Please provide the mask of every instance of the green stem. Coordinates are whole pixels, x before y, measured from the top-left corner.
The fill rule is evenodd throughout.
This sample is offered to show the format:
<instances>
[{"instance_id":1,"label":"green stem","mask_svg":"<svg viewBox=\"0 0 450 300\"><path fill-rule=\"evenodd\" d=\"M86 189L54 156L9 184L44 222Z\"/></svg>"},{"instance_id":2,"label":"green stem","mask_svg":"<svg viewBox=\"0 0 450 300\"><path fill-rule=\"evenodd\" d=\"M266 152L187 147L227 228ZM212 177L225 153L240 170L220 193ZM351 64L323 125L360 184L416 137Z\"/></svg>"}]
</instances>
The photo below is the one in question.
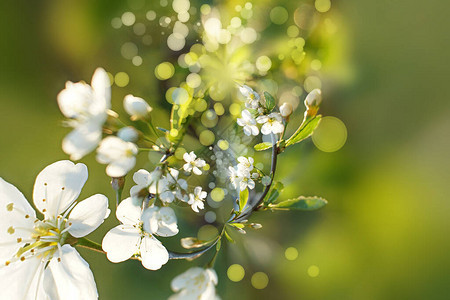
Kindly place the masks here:
<instances>
[{"instance_id":1,"label":"green stem","mask_svg":"<svg viewBox=\"0 0 450 300\"><path fill-rule=\"evenodd\" d=\"M76 246L92 250L97 252L106 254L105 250L104 252L101 245L84 237L79 239L78 240L75 245Z\"/></svg>"}]
</instances>

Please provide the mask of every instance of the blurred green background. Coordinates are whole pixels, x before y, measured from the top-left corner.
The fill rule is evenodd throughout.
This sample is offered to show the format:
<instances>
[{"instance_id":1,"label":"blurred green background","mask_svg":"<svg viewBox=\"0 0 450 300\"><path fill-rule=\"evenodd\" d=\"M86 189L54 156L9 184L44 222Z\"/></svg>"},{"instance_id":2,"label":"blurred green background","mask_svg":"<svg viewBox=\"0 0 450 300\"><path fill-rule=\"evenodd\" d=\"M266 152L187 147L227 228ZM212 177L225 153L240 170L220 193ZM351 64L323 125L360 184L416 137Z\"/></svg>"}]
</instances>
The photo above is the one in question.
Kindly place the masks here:
<instances>
[{"instance_id":1,"label":"blurred green background","mask_svg":"<svg viewBox=\"0 0 450 300\"><path fill-rule=\"evenodd\" d=\"M229 245L218 258L219 294L225 299L448 299L450 294L450 229L449 174L450 130L449 55L450 41L448 37L450 2L438 0L422 1L391 0L369 1L332 1L332 11L339 17L337 37L345 41L345 56L352 75L330 93L322 106L324 114L336 116L347 124L348 142L338 152L326 153L316 149L310 141L288 150L280 161L287 196L319 194L329 200L329 205L318 212L308 213L281 212L256 215L254 219L265 224L263 229L247 234L244 246ZM130 93L143 94L163 119L168 117L168 105L158 93L158 82L154 76L154 66L163 60L157 56L164 50L156 51L148 69L134 67L121 57L117 34L110 21L127 9L127 1L77 1L61 0L57 1L0 1L0 176L14 184L30 199L35 176L46 165L67 157L61 150L61 140L69 130L61 126L62 117L56 103L56 96L66 81L89 80L95 68L100 65L112 72L126 71L131 76L130 84L123 88L113 87L113 107L120 111L123 95ZM80 250L93 269L101 299L165 299L170 293L170 279L196 263L171 261L158 272L146 271L138 262L132 261L114 265L102 255ZM103 169L92 154L82 160L89 166L90 178L81 194L85 197L98 192L114 197ZM226 268L233 263L243 264L246 272L244 279L236 283L226 277ZM251 285L251 275L260 270L270 277L266 289L258 290ZM111 217L91 238L98 241L116 223ZM286 259L285 250L295 246L299 256L291 261ZM254 1L253 5L277 6L287 1ZM241 247L246 247L251 258L247 257Z\"/></svg>"}]
</instances>

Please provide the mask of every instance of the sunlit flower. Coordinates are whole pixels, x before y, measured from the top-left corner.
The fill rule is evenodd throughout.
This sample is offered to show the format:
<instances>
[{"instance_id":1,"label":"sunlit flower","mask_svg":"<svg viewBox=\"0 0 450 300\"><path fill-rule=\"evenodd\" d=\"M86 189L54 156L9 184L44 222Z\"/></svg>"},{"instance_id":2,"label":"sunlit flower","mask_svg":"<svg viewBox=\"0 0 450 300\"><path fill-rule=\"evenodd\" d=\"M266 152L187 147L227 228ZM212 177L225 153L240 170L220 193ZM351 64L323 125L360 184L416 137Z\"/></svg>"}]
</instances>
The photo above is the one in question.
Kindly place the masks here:
<instances>
[{"instance_id":1,"label":"sunlit flower","mask_svg":"<svg viewBox=\"0 0 450 300\"><path fill-rule=\"evenodd\" d=\"M12 185L0 178L0 240L0 259L4 261L4 265L0 269L1 286L0 291L0 299L65 299L69 297L76 300L97 299L98 295L93 275L87 263L72 246L66 243L68 239L80 238L87 235L96 229L109 214L108 199L103 195L98 194L90 197L78 203L76 201L88 176L87 167L83 164L75 164L67 160L53 163L40 172L36 179L33 192L33 198L35 206L44 216L44 220L37 219L36 214L23 195Z\"/></svg>"},{"instance_id":2,"label":"sunlit flower","mask_svg":"<svg viewBox=\"0 0 450 300\"><path fill-rule=\"evenodd\" d=\"M117 136L121 139L127 142L133 142L133 143L137 141L139 137L139 133L138 132L134 127L131 126L127 126L122 128L117 132Z\"/></svg>"},{"instance_id":3,"label":"sunlit flower","mask_svg":"<svg viewBox=\"0 0 450 300\"><path fill-rule=\"evenodd\" d=\"M169 255L167 250L158 239L154 235L168 236L172 236L178 233L178 229L176 226L176 218L173 212L170 208L158 209L154 207L150 207L142 211L141 207L135 204L132 198L127 198L121 202L116 211L116 217L122 224L111 229L105 236L102 242L102 248L107 254L107 258L112 262L116 263L124 261L134 256L140 260L145 268L152 270L157 270L169 261Z\"/></svg>"},{"instance_id":4,"label":"sunlit flower","mask_svg":"<svg viewBox=\"0 0 450 300\"><path fill-rule=\"evenodd\" d=\"M109 136L102 140L97 151L97 161L103 164L108 164L106 171L107 175L111 177L120 177L124 176L135 166L136 160L135 156L138 152L138 149L136 145L130 142L126 142L119 138L114 136Z\"/></svg>"},{"instance_id":5,"label":"sunlit flower","mask_svg":"<svg viewBox=\"0 0 450 300\"><path fill-rule=\"evenodd\" d=\"M160 197L161 200L166 203L172 203L176 198L184 202L188 202L188 197L186 191L188 187L186 180L182 179L178 179L179 171L172 168L170 168L168 173L165 177L163 185L165 190L161 192Z\"/></svg>"},{"instance_id":6,"label":"sunlit flower","mask_svg":"<svg viewBox=\"0 0 450 300\"><path fill-rule=\"evenodd\" d=\"M268 115L263 115L259 116L256 120L258 123L263 124L261 128L261 133L265 135L273 134L282 133L284 129L284 126L282 122L282 118L280 114L273 112L275 113L271 113Z\"/></svg>"},{"instance_id":7,"label":"sunlit flower","mask_svg":"<svg viewBox=\"0 0 450 300\"><path fill-rule=\"evenodd\" d=\"M259 130L257 126L256 125L256 121L248 110L243 110L242 113L242 118L237 118L237 123L238 125L243 127L244 134L248 136L252 135L256 135L255 136L259 134Z\"/></svg>"},{"instance_id":8,"label":"sunlit flower","mask_svg":"<svg viewBox=\"0 0 450 300\"><path fill-rule=\"evenodd\" d=\"M244 176L241 177L241 180L239 184L240 191L244 191L246 188L253 189L255 188L255 183L253 179L252 180L249 173L248 175Z\"/></svg>"},{"instance_id":9,"label":"sunlit flower","mask_svg":"<svg viewBox=\"0 0 450 300\"><path fill-rule=\"evenodd\" d=\"M168 300L187 300L191 299L202 300L213 300L218 299L215 288L218 282L216 271L210 268L206 269L198 267L194 267L189 269L185 272L179 275L173 279L171 283L171 287L174 292L179 292L176 294L171 296Z\"/></svg>"},{"instance_id":10,"label":"sunlit flower","mask_svg":"<svg viewBox=\"0 0 450 300\"><path fill-rule=\"evenodd\" d=\"M254 91L253 89L246 85L244 85L239 87L239 90L246 99L245 107L252 109L256 109L259 107L261 99L260 98L259 94Z\"/></svg>"},{"instance_id":11,"label":"sunlit flower","mask_svg":"<svg viewBox=\"0 0 450 300\"><path fill-rule=\"evenodd\" d=\"M148 103L143 99L139 97L136 97L132 95L127 95L124 99L123 105L126 112L130 115L132 119L136 120L139 119L143 119L147 117L148 115L152 110L152 109Z\"/></svg>"},{"instance_id":12,"label":"sunlit flower","mask_svg":"<svg viewBox=\"0 0 450 300\"><path fill-rule=\"evenodd\" d=\"M204 207L204 202L207 196L207 192L203 191L202 192L202 187L198 186L194 188L194 193L189 194L189 200L188 204L191 205L192 210L198 213L199 211L199 209L203 209Z\"/></svg>"},{"instance_id":13,"label":"sunlit flower","mask_svg":"<svg viewBox=\"0 0 450 300\"><path fill-rule=\"evenodd\" d=\"M293 108L291 104L286 102L281 105L279 109L282 117L287 118L292 114L293 110Z\"/></svg>"},{"instance_id":14,"label":"sunlit flower","mask_svg":"<svg viewBox=\"0 0 450 300\"><path fill-rule=\"evenodd\" d=\"M229 167L229 172L230 180L235 189L239 188L240 192L241 191L245 190L248 186L249 189L253 189L255 187L255 183L250 172L247 168L243 167L239 168L239 164L237 167Z\"/></svg>"},{"instance_id":15,"label":"sunlit flower","mask_svg":"<svg viewBox=\"0 0 450 300\"><path fill-rule=\"evenodd\" d=\"M249 173L253 168L254 159L251 157L245 158L247 157L241 156L237 158L237 159L239 163L238 166L238 171L245 174L245 173Z\"/></svg>"},{"instance_id":16,"label":"sunlit flower","mask_svg":"<svg viewBox=\"0 0 450 300\"><path fill-rule=\"evenodd\" d=\"M110 81L107 74L104 69L98 68L95 72L92 78L91 85L81 82L74 83L70 81L66 83L66 87L58 94L57 99L59 107L64 116L68 118L67 124L75 129L64 138L62 145L63 151L68 154L72 160L78 160L95 149L102 137L102 127L107 117L107 111L111 108L110 97Z\"/></svg>"},{"instance_id":17,"label":"sunlit flower","mask_svg":"<svg viewBox=\"0 0 450 300\"><path fill-rule=\"evenodd\" d=\"M184 159L186 163L183 165L183 169L187 172L192 172L197 175L201 175L202 173L203 172L199 169L202 168L206 165L206 163L203 159L197 158L197 157L193 151L189 152L191 153L184 153L183 158Z\"/></svg>"},{"instance_id":18,"label":"sunlit flower","mask_svg":"<svg viewBox=\"0 0 450 300\"><path fill-rule=\"evenodd\" d=\"M144 193L159 194L163 192L163 191L167 189L167 181L163 178L161 170L157 169L151 172L141 169L133 174L133 179L136 184L130 190L130 196L133 198L139 198L143 190L147 191Z\"/></svg>"}]
</instances>

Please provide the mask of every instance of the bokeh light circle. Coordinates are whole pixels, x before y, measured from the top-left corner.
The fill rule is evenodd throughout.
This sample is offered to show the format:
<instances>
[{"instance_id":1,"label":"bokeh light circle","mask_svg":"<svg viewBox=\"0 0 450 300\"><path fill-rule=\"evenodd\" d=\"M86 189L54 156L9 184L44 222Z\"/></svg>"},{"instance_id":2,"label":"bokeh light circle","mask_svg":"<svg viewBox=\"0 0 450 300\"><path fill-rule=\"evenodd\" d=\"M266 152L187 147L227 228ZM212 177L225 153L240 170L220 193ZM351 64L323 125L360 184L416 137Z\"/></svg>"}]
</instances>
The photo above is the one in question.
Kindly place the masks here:
<instances>
[{"instance_id":1,"label":"bokeh light circle","mask_svg":"<svg viewBox=\"0 0 450 300\"><path fill-rule=\"evenodd\" d=\"M174 75L175 69L173 65L169 62L164 62L157 65L157 67L155 69L155 76L160 80L166 80L170 78Z\"/></svg>"},{"instance_id":2,"label":"bokeh light circle","mask_svg":"<svg viewBox=\"0 0 450 300\"><path fill-rule=\"evenodd\" d=\"M347 130L345 124L339 119L335 117L327 116L323 117L319 125L314 132L312 136L312 140L316 147L322 151L327 152L333 152L337 151L343 147L347 139Z\"/></svg>"},{"instance_id":3,"label":"bokeh light circle","mask_svg":"<svg viewBox=\"0 0 450 300\"><path fill-rule=\"evenodd\" d=\"M237 264L234 264L230 266L227 271L227 275L230 280L234 282L238 282L242 280L243 279L245 275L245 271L243 267L241 265Z\"/></svg>"},{"instance_id":4,"label":"bokeh light circle","mask_svg":"<svg viewBox=\"0 0 450 300\"><path fill-rule=\"evenodd\" d=\"M270 18L273 23L279 25L284 24L288 19L288 12L285 7L280 6L276 6L278 7L274 7L270 12Z\"/></svg>"},{"instance_id":5,"label":"bokeh light circle","mask_svg":"<svg viewBox=\"0 0 450 300\"><path fill-rule=\"evenodd\" d=\"M251 283L254 288L258 289L262 289L266 288L269 282L269 279L267 275L263 272L258 272L254 273L251 279Z\"/></svg>"}]
</instances>

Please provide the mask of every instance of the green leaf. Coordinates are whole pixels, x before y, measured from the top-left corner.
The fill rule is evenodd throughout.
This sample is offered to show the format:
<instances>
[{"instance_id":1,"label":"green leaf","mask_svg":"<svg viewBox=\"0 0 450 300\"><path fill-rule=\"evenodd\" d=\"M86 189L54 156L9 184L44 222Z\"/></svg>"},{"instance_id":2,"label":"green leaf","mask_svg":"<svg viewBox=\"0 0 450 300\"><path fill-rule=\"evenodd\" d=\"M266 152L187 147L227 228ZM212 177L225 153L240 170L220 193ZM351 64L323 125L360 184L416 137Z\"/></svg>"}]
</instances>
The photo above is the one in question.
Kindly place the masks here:
<instances>
[{"instance_id":1,"label":"green leaf","mask_svg":"<svg viewBox=\"0 0 450 300\"><path fill-rule=\"evenodd\" d=\"M268 149L272 147L272 143L268 142L262 142L264 143L260 143L254 146L254 149L257 151L262 151Z\"/></svg>"},{"instance_id":2,"label":"green leaf","mask_svg":"<svg viewBox=\"0 0 450 300\"><path fill-rule=\"evenodd\" d=\"M311 211L316 210L326 205L328 203L325 199L318 197L307 197L301 196L294 199L285 200L275 204L270 204L269 207L271 209L288 210L292 210Z\"/></svg>"},{"instance_id":3,"label":"green leaf","mask_svg":"<svg viewBox=\"0 0 450 300\"><path fill-rule=\"evenodd\" d=\"M247 203L249 195L249 193L248 189L244 189L246 190L240 192L239 199L239 211L242 212L244 208Z\"/></svg>"},{"instance_id":4,"label":"green leaf","mask_svg":"<svg viewBox=\"0 0 450 300\"><path fill-rule=\"evenodd\" d=\"M300 126L296 131L286 142L286 146L288 146L299 142L309 137L317 127L321 119L321 115L317 115L316 117L310 118L305 119Z\"/></svg>"},{"instance_id":5,"label":"green leaf","mask_svg":"<svg viewBox=\"0 0 450 300\"><path fill-rule=\"evenodd\" d=\"M284 187L284 185L280 182L275 182L272 186L271 190L265 200L265 203L268 204L274 203L276 201Z\"/></svg>"},{"instance_id":6,"label":"green leaf","mask_svg":"<svg viewBox=\"0 0 450 300\"><path fill-rule=\"evenodd\" d=\"M263 94L265 99L266 107L269 110L267 111L272 111L276 105L274 97L269 93L265 91Z\"/></svg>"},{"instance_id":7,"label":"green leaf","mask_svg":"<svg viewBox=\"0 0 450 300\"><path fill-rule=\"evenodd\" d=\"M188 249L200 248L205 246L211 243L213 241L206 241L198 240L197 238L193 237L191 237L181 238L180 242L183 248Z\"/></svg>"},{"instance_id":8,"label":"green leaf","mask_svg":"<svg viewBox=\"0 0 450 300\"><path fill-rule=\"evenodd\" d=\"M231 238L231 237L225 229L224 234L225 236L229 242L234 243L236 242Z\"/></svg>"}]
</instances>

